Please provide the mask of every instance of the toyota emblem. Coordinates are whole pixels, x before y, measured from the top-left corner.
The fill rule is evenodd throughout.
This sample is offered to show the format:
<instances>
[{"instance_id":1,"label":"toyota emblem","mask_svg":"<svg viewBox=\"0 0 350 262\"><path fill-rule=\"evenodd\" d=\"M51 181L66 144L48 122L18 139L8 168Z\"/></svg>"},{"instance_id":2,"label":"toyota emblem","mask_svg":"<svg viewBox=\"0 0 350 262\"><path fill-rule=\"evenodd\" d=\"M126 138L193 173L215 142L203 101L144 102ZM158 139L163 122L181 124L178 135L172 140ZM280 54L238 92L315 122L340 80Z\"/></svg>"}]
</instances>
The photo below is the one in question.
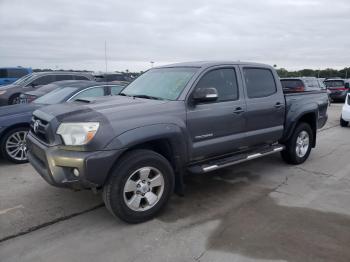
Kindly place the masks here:
<instances>
[{"instance_id":1,"label":"toyota emblem","mask_svg":"<svg viewBox=\"0 0 350 262\"><path fill-rule=\"evenodd\" d=\"M33 125L33 129L35 133L37 133L39 128L40 123L41 124L40 120L36 120Z\"/></svg>"}]
</instances>

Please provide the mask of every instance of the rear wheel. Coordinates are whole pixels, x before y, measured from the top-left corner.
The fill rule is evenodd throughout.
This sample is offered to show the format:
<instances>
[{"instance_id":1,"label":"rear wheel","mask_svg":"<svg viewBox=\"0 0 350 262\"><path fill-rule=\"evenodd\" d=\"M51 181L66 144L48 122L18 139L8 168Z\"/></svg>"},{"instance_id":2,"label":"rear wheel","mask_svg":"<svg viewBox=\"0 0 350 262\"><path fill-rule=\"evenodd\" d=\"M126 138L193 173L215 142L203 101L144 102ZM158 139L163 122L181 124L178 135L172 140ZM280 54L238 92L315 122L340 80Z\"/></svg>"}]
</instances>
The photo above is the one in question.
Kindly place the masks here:
<instances>
[{"instance_id":1,"label":"rear wheel","mask_svg":"<svg viewBox=\"0 0 350 262\"><path fill-rule=\"evenodd\" d=\"M305 162L308 157L309 157L314 139L312 130L309 124L305 123L300 123L295 129L290 139L287 141L285 150L281 152L282 157L287 163L296 165Z\"/></svg>"},{"instance_id":2,"label":"rear wheel","mask_svg":"<svg viewBox=\"0 0 350 262\"><path fill-rule=\"evenodd\" d=\"M27 155L26 137L28 133L29 129L30 128L24 127L19 127L21 128L16 128L11 130L7 132L1 141L0 145L2 154L5 158L14 163L15 163L19 164L28 162Z\"/></svg>"},{"instance_id":3,"label":"rear wheel","mask_svg":"<svg viewBox=\"0 0 350 262\"><path fill-rule=\"evenodd\" d=\"M121 159L114 169L108 181L104 187L103 194L103 198L107 208L112 214L129 223L138 223L146 221L154 217L165 205L169 199L174 187L174 172L169 162L162 155L150 150L136 150L128 153Z\"/></svg>"},{"instance_id":4,"label":"rear wheel","mask_svg":"<svg viewBox=\"0 0 350 262\"><path fill-rule=\"evenodd\" d=\"M340 123L341 127L347 127L349 123L350 122L346 121L341 117L340 119Z\"/></svg>"}]
</instances>

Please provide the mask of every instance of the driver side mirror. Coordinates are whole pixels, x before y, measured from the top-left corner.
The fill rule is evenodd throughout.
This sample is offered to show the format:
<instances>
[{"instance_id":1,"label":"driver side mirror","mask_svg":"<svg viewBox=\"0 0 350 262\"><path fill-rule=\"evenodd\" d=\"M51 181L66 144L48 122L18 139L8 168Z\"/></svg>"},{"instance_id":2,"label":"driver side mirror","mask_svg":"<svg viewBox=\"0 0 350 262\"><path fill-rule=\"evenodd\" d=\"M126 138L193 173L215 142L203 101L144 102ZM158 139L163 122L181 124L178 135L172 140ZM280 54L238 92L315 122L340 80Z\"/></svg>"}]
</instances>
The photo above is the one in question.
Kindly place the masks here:
<instances>
[{"instance_id":1,"label":"driver side mirror","mask_svg":"<svg viewBox=\"0 0 350 262\"><path fill-rule=\"evenodd\" d=\"M350 83L348 82L346 83L345 84L345 88L348 89L350 88Z\"/></svg>"},{"instance_id":2,"label":"driver side mirror","mask_svg":"<svg viewBox=\"0 0 350 262\"><path fill-rule=\"evenodd\" d=\"M200 88L196 89L193 95L193 100L197 102L212 102L217 100L218 98L218 92L216 88L210 87L208 88Z\"/></svg>"}]
</instances>

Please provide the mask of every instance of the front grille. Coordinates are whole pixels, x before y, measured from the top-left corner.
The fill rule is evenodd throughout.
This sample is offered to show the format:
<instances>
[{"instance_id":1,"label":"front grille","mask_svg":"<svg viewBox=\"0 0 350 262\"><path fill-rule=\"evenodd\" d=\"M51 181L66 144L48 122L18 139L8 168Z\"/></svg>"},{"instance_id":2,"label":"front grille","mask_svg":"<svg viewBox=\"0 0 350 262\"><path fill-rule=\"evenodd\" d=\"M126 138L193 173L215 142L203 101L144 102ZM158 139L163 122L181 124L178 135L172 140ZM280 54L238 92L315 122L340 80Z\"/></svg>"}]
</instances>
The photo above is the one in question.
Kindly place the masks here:
<instances>
[{"instance_id":1,"label":"front grille","mask_svg":"<svg viewBox=\"0 0 350 262\"><path fill-rule=\"evenodd\" d=\"M48 131L48 127L49 123L46 121L35 116L33 116L30 125L30 129L32 134L37 138L45 143L49 143Z\"/></svg>"}]
</instances>

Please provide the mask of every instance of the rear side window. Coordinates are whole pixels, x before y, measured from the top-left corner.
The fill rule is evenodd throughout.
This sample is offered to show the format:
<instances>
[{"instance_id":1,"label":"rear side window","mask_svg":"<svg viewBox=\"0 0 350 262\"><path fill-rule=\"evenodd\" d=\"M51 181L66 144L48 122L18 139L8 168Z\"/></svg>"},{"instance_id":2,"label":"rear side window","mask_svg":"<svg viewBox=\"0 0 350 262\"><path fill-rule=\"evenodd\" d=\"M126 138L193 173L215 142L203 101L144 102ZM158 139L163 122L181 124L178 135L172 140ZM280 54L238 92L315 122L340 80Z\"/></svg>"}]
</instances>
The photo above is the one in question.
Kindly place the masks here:
<instances>
[{"instance_id":1,"label":"rear side window","mask_svg":"<svg viewBox=\"0 0 350 262\"><path fill-rule=\"evenodd\" d=\"M56 75L55 78L56 81L73 80L73 76L71 75Z\"/></svg>"},{"instance_id":2,"label":"rear side window","mask_svg":"<svg viewBox=\"0 0 350 262\"><path fill-rule=\"evenodd\" d=\"M276 85L274 77L272 73L269 69L257 68L244 68L243 70L245 82L247 90L248 97L251 98L256 98L267 97L277 92L277 91Z\"/></svg>"},{"instance_id":3,"label":"rear side window","mask_svg":"<svg viewBox=\"0 0 350 262\"><path fill-rule=\"evenodd\" d=\"M26 69L22 69L18 68L19 69L9 69L7 70L8 74L8 77L11 78L20 78L28 74L28 71Z\"/></svg>"},{"instance_id":4,"label":"rear side window","mask_svg":"<svg viewBox=\"0 0 350 262\"><path fill-rule=\"evenodd\" d=\"M5 69L0 69L0 78L7 78L7 70Z\"/></svg>"},{"instance_id":5,"label":"rear side window","mask_svg":"<svg viewBox=\"0 0 350 262\"><path fill-rule=\"evenodd\" d=\"M124 86L116 85L117 86L112 86L111 89L111 95L118 95L124 88Z\"/></svg>"},{"instance_id":6,"label":"rear side window","mask_svg":"<svg viewBox=\"0 0 350 262\"><path fill-rule=\"evenodd\" d=\"M105 95L105 90L103 86L99 87L97 87L93 88L83 91L77 95L72 99L74 101L78 99L94 97L100 97Z\"/></svg>"},{"instance_id":7,"label":"rear side window","mask_svg":"<svg viewBox=\"0 0 350 262\"><path fill-rule=\"evenodd\" d=\"M114 74L116 75L111 74L113 75L106 75L106 77L105 77L108 82L115 81L125 81L125 77L122 75Z\"/></svg>"},{"instance_id":8,"label":"rear side window","mask_svg":"<svg viewBox=\"0 0 350 262\"><path fill-rule=\"evenodd\" d=\"M55 81L55 79L53 75L44 75L46 76L42 76L36 79L31 83L27 84L29 85L34 84L36 86L41 85L45 85L51 83Z\"/></svg>"},{"instance_id":9,"label":"rear side window","mask_svg":"<svg viewBox=\"0 0 350 262\"><path fill-rule=\"evenodd\" d=\"M74 77L76 81L77 80L91 80L89 78L85 76L80 76L78 75Z\"/></svg>"},{"instance_id":10,"label":"rear side window","mask_svg":"<svg viewBox=\"0 0 350 262\"><path fill-rule=\"evenodd\" d=\"M212 87L217 89L218 93L218 101L223 101L238 100L238 89L236 73L233 68L225 68L223 69L216 69L209 72L204 75L197 84L196 88L208 88Z\"/></svg>"}]
</instances>

